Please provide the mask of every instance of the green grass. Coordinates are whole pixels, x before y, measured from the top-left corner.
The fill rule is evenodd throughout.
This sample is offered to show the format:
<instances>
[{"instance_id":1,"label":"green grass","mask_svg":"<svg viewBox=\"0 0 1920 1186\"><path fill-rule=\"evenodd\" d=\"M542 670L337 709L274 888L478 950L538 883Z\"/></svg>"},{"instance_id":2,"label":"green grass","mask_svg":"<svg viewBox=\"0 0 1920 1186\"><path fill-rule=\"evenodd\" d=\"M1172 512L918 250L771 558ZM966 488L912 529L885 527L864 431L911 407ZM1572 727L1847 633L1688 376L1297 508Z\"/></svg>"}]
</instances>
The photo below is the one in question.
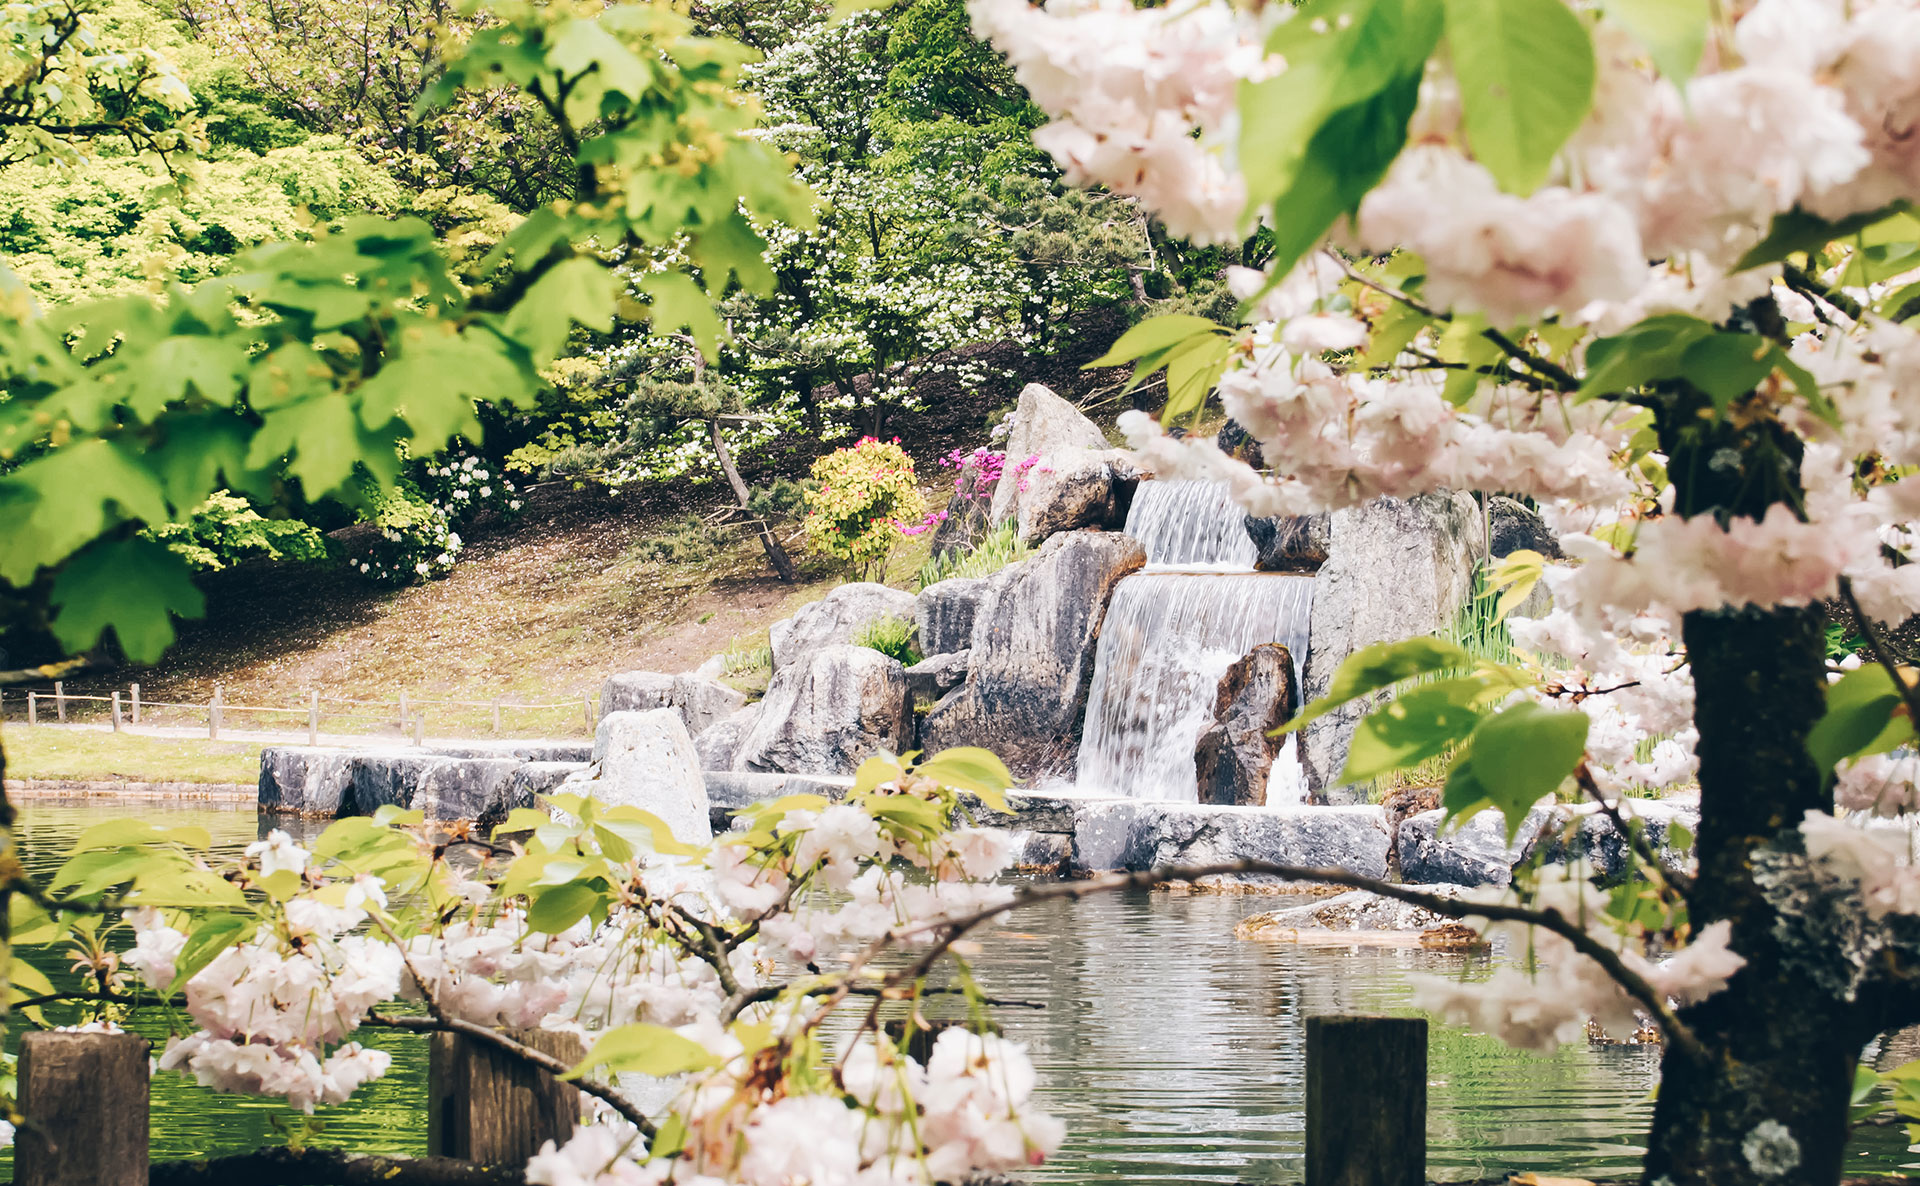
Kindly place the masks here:
<instances>
[{"instance_id":1,"label":"green grass","mask_svg":"<svg viewBox=\"0 0 1920 1186\"><path fill-rule=\"evenodd\" d=\"M116 780L227 783L255 783L259 774L260 744L145 736L46 725L35 727L10 726L0 732L8 778L104 781Z\"/></svg>"},{"instance_id":2,"label":"green grass","mask_svg":"<svg viewBox=\"0 0 1920 1186\"><path fill-rule=\"evenodd\" d=\"M966 552L950 552L937 559L930 558L918 568L917 587L923 589L942 580L953 578L975 578L989 576L1012 564L1027 558L1032 549L1018 540L1017 524L1010 522L988 534Z\"/></svg>"}]
</instances>

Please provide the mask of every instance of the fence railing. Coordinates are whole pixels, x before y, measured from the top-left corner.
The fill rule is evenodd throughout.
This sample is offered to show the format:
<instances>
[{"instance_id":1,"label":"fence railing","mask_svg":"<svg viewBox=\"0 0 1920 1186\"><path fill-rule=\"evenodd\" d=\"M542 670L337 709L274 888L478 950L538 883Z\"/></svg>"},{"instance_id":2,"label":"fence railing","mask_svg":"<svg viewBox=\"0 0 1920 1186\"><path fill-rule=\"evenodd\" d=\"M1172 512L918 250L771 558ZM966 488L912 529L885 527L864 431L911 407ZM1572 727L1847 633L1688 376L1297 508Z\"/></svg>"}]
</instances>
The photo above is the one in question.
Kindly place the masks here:
<instances>
[{"instance_id":1,"label":"fence railing","mask_svg":"<svg viewBox=\"0 0 1920 1186\"><path fill-rule=\"evenodd\" d=\"M229 702L221 685L216 684L207 702L143 699L139 682L107 694L67 693L63 681L53 681L49 689L0 690L0 720L16 705L24 705L24 722L29 726L70 723L70 708L91 704L106 706L113 731L143 724L143 713L159 710L185 710L205 720L209 738L218 741L228 713L288 717L296 720L288 732L304 724L310 744L317 744L323 721L336 724L355 722L393 725L416 744L423 744L429 707L488 710L490 733L501 734L507 713L579 709L586 732L593 732L599 716L597 698L584 693L579 699L529 704L499 698L483 701L413 696L402 690L393 701L327 696L313 690L302 704L290 706L249 705Z\"/></svg>"}]
</instances>

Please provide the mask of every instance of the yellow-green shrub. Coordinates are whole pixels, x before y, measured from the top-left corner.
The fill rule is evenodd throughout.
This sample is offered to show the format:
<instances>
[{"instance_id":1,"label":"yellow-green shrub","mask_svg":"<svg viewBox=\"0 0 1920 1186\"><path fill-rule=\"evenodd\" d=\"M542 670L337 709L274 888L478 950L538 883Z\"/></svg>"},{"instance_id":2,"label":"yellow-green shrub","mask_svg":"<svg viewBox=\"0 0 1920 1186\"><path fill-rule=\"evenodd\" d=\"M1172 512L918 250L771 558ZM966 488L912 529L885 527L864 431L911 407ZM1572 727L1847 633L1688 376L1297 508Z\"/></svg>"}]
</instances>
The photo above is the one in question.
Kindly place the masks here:
<instances>
[{"instance_id":1,"label":"yellow-green shrub","mask_svg":"<svg viewBox=\"0 0 1920 1186\"><path fill-rule=\"evenodd\" d=\"M808 509L804 521L806 537L813 548L845 565L853 575L862 578L883 576L887 559L907 524L916 524L924 518L924 508L915 478L913 461L897 443L866 437L852 447L840 449L817 459L811 473L818 485L804 495Z\"/></svg>"}]
</instances>

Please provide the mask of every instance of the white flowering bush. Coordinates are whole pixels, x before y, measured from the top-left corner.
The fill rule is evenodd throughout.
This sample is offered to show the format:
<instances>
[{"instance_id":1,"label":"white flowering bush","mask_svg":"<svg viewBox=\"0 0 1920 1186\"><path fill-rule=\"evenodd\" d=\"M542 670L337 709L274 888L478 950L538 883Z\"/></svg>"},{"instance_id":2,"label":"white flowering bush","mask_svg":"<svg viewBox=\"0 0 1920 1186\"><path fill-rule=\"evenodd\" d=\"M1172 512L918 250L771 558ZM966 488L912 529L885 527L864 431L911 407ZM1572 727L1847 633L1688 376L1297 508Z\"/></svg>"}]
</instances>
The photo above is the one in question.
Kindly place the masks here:
<instances>
[{"instance_id":1,"label":"white flowering bush","mask_svg":"<svg viewBox=\"0 0 1920 1186\"><path fill-rule=\"evenodd\" d=\"M366 476L360 486L367 505L363 521L374 530L356 540L346 553L349 567L370 582L383 585L411 585L448 574L465 546L460 531L484 514L503 520L517 515L524 504L517 486L483 457L459 449L418 466L419 480L402 476L391 487L381 488Z\"/></svg>"},{"instance_id":2,"label":"white flowering bush","mask_svg":"<svg viewBox=\"0 0 1920 1186\"><path fill-rule=\"evenodd\" d=\"M156 1073L186 1073L214 1091L279 1097L300 1110L338 1102L390 1070L391 1056L360 1041L369 1028L480 1030L510 1054L528 1051L504 1031L535 1028L578 1036L589 1053L575 1070L595 1106L569 1141L548 1144L527 1166L528 1181L562 1186L637 1182L932 1183L1035 1164L1059 1147L1063 1128L1034 1104L1035 1073L1023 1047L986 1029L944 1029L917 1059L884 1022L928 1029L928 1014L982 1011L987 1003L969 975L949 989L930 983L949 943L1012 904L1015 889L997 880L1012 855L1007 833L969 823L960 792L1004 809L1005 768L983 750L951 750L923 761L871 758L844 801L796 795L750 809L748 826L699 847L681 842L650 812L559 793L512 813L487 839L461 826L448 832L395 807L333 823L307 848L277 830L230 862L209 855L205 831L126 821L89 829L52 883L67 908L124 908L119 941L92 944L89 1015L121 1019L146 1008L173 1020ZM667 1080L672 1102L648 1112L613 1084L627 1070ZM68 931L42 911L16 908L15 943L53 942Z\"/></svg>"}]
</instances>

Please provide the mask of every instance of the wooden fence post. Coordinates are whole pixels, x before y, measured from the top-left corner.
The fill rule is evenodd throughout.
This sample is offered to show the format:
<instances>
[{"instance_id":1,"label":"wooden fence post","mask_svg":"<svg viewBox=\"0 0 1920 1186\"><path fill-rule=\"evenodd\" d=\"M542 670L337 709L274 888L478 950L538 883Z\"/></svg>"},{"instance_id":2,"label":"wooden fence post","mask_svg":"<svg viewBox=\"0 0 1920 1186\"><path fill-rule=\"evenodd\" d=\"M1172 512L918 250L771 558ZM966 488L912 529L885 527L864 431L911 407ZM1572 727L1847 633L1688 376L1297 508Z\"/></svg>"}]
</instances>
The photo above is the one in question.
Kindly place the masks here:
<instances>
[{"instance_id":1,"label":"wooden fence post","mask_svg":"<svg viewBox=\"0 0 1920 1186\"><path fill-rule=\"evenodd\" d=\"M497 697L492 700L491 706L492 714L492 732L496 734L500 733L502 725L501 720L501 702Z\"/></svg>"},{"instance_id":2,"label":"wooden fence post","mask_svg":"<svg viewBox=\"0 0 1920 1186\"><path fill-rule=\"evenodd\" d=\"M413 731L413 745L418 746L424 745L424 712L415 708L412 719Z\"/></svg>"},{"instance_id":3,"label":"wooden fence post","mask_svg":"<svg viewBox=\"0 0 1920 1186\"><path fill-rule=\"evenodd\" d=\"M63 681L55 681L54 690L57 718L59 722L64 724L67 720Z\"/></svg>"},{"instance_id":4,"label":"wooden fence post","mask_svg":"<svg viewBox=\"0 0 1920 1186\"><path fill-rule=\"evenodd\" d=\"M1423 1186L1425 1180L1427 1025L1426 1019L1361 1016L1323 1016L1307 1018L1305 1186Z\"/></svg>"},{"instance_id":5,"label":"wooden fence post","mask_svg":"<svg viewBox=\"0 0 1920 1186\"><path fill-rule=\"evenodd\" d=\"M141 721L141 704L140 685L137 681L130 684L131 710L131 724L138 726Z\"/></svg>"},{"instance_id":6,"label":"wooden fence post","mask_svg":"<svg viewBox=\"0 0 1920 1186\"><path fill-rule=\"evenodd\" d=\"M149 1172L149 1042L133 1034L65 1033L47 1031L21 1034L17 1070L18 1105L28 1121L17 1130L14 1181L21 1186L146 1186Z\"/></svg>"},{"instance_id":7,"label":"wooden fence post","mask_svg":"<svg viewBox=\"0 0 1920 1186\"><path fill-rule=\"evenodd\" d=\"M37 725L37 702L38 694L30 690L27 694L28 725Z\"/></svg>"},{"instance_id":8,"label":"wooden fence post","mask_svg":"<svg viewBox=\"0 0 1920 1186\"><path fill-rule=\"evenodd\" d=\"M209 706L209 732L210 740L218 740L221 723L221 709L223 697L223 690L220 684L216 684Z\"/></svg>"},{"instance_id":9,"label":"wooden fence post","mask_svg":"<svg viewBox=\"0 0 1920 1186\"><path fill-rule=\"evenodd\" d=\"M593 699L590 695L583 695L583 714L586 727L589 733L594 733L596 726Z\"/></svg>"},{"instance_id":10,"label":"wooden fence post","mask_svg":"<svg viewBox=\"0 0 1920 1186\"><path fill-rule=\"evenodd\" d=\"M486 1165L521 1165L547 1141L566 1142L581 1115L581 1095L577 1088L492 1046L458 1034L441 1032L430 1035L427 1154L458 1158ZM539 1030L509 1031L513 1039L574 1064L585 1056L577 1036Z\"/></svg>"},{"instance_id":11,"label":"wooden fence post","mask_svg":"<svg viewBox=\"0 0 1920 1186\"><path fill-rule=\"evenodd\" d=\"M315 690L310 692L310 696L308 716L308 744L315 747L318 743L318 732L320 716L320 700L318 692Z\"/></svg>"},{"instance_id":12,"label":"wooden fence post","mask_svg":"<svg viewBox=\"0 0 1920 1186\"><path fill-rule=\"evenodd\" d=\"M399 727L404 735L409 723L409 705L407 693L403 689L399 694Z\"/></svg>"},{"instance_id":13,"label":"wooden fence post","mask_svg":"<svg viewBox=\"0 0 1920 1186\"><path fill-rule=\"evenodd\" d=\"M116 689L112 694L111 714L113 731L117 733L121 731L122 723L122 716L121 693Z\"/></svg>"}]
</instances>

